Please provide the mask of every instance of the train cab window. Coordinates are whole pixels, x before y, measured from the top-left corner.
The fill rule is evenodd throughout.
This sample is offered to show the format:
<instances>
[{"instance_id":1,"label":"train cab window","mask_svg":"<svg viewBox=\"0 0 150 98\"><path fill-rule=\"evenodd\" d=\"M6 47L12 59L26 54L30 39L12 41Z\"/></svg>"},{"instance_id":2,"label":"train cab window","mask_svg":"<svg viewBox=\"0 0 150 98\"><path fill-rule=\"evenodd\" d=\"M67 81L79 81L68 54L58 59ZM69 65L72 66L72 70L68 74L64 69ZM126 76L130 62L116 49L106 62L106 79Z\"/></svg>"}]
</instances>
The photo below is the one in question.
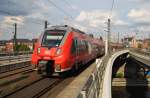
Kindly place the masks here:
<instances>
[{"instance_id":1,"label":"train cab window","mask_svg":"<svg viewBox=\"0 0 150 98\"><path fill-rule=\"evenodd\" d=\"M55 46L59 46L64 36L65 32L66 31L55 30L51 31L53 30L50 31L46 31L44 34L42 40L42 44L41 42L42 46L51 46L49 47Z\"/></svg>"}]
</instances>

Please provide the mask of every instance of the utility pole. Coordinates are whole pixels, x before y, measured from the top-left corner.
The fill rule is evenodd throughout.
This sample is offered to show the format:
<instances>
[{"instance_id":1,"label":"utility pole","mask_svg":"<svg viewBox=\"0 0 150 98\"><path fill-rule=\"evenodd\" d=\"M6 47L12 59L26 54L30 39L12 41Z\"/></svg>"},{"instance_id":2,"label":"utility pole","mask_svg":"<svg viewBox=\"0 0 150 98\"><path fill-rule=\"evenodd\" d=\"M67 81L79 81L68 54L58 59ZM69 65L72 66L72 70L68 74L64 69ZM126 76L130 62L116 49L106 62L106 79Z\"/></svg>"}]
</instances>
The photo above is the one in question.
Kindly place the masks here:
<instances>
[{"instance_id":1,"label":"utility pole","mask_svg":"<svg viewBox=\"0 0 150 98\"><path fill-rule=\"evenodd\" d=\"M108 31L107 38L108 42L107 43L108 47L108 51L109 55L111 51L111 45L110 47L111 40L111 36L110 32L111 34L110 29L110 21L112 20L108 19L107 26L108 24Z\"/></svg>"},{"instance_id":2,"label":"utility pole","mask_svg":"<svg viewBox=\"0 0 150 98\"><path fill-rule=\"evenodd\" d=\"M46 30L48 25L48 21L46 19L44 27L45 31Z\"/></svg>"},{"instance_id":3,"label":"utility pole","mask_svg":"<svg viewBox=\"0 0 150 98\"><path fill-rule=\"evenodd\" d=\"M14 35L14 47L13 45L14 52L16 52L17 42L17 23L14 24L14 30L15 28L14 32L15 30Z\"/></svg>"},{"instance_id":4,"label":"utility pole","mask_svg":"<svg viewBox=\"0 0 150 98\"><path fill-rule=\"evenodd\" d=\"M121 38L119 38L120 36L118 31L118 36L117 43L119 43L119 39Z\"/></svg>"}]
</instances>

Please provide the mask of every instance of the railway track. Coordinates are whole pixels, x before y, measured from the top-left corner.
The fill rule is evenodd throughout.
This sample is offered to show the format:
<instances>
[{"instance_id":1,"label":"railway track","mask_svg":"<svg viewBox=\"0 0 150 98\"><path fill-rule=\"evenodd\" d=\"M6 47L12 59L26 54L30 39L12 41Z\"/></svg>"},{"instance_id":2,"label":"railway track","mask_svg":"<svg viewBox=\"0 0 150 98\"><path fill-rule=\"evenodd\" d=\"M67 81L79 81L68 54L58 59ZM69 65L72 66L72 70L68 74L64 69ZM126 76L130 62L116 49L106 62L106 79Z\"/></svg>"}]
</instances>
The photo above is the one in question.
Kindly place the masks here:
<instances>
[{"instance_id":1,"label":"railway track","mask_svg":"<svg viewBox=\"0 0 150 98\"><path fill-rule=\"evenodd\" d=\"M63 79L53 78L42 78L25 87L19 90L8 95L3 97L4 98L18 98L16 97L23 98L38 98L44 94L57 85L63 81Z\"/></svg>"},{"instance_id":2,"label":"railway track","mask_svg":"<svg viewBox=\"0 0 150 98\"><path fill-rule=\"evenodd\" d=\"M14 75L20 74L23 73L28 73L36 70L32 70L34 69L30 66L25 66L25 67L18 69L8 72L2 73L0 75L0 79L2 79L10 77Z\"/></svg>"},{"instance_id":3,"label":"railway track","mask_svg":"<svg viewBox=\"0 0 150 98\"><path fill-rule=\"evenodd\" d=\"M0 77L0 79L8 78L12 76L20 74L29 73L34 71L36 70L31 69L27 69L29 70L26 70L14 73L10 74L9 74L5 76Z\"/></svg>"},{"instance_id":4,"label":"railway track","mask_svg":"<svg viewBox=\"0 0 150 98\"><path fill-rule=\"evenodd\" d=\"M31 55L19 55L17 56L8 56L0 57L0 61L9 61L10 62L12 60L18 60L19 58L19 60L23 59L30 58Z\"/></svg>"},{"instance_id":5,"label":"railway track","mask_svg":"<svg viewBox=\"0 0 150 98\"><path fill-rule=\"evenodd\" d=\"M31 51L24 51L22 52L13 52L7 53L9 52L4 52L0 53L0 57L8 56L12 56L23 55L29 55L33 52Z\"/></svg>"},{"instance_id":6,"label":"railway track","mask_svg":"<svg viewBox=\"0 0 150 98\"><path fill-rule=\"evenodd\" d=\"M19 61L6 63L5 63L1 65L0 63L0 74L13 71L15 70L24 68L30 66L30 60L26 60L22 61Z\"/></svg>"},{"instance_id":7,"label":"railway track","mask_svg":"<svg viewBox=\"0 0 150 98\"><path fill-rule=\"evenodd\" d=\"M32 75L32 73L30 73L30 79L28 78L22 81L26 81L26 82L30 80L31 81L25 84L24 83L24 82L20 84L21 86L20 88L15 90L15 91L8 93L5 95L1 97L0 98L47 98L47 97L51 98L55 98L58 94L59 93L69 84L70 84L72 80L73 81L76 76L70 76L69 74L69 77L61 79L58 77L48 77L50 78L44 77L46 78L37 76L37 75L34 71ZM82 67L79 71L77 75L77 76L85 69L90 65L91 65L90 62L88 65L87 63L87 67ZM37 77L39 78L34 78Z\"/></svg>"}]
</instances>

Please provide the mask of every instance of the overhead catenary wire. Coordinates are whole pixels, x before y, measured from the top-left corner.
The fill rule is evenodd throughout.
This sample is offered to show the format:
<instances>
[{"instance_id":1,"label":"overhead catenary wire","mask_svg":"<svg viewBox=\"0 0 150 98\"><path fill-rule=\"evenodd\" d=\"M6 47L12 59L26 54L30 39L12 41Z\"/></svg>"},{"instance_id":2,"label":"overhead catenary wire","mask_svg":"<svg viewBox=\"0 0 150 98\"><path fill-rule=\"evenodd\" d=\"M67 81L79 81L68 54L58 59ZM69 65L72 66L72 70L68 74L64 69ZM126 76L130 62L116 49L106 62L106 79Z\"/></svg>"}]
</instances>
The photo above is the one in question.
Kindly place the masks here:
<instances>
[{"instance_id":1,"label":"overhead catenary wire","mask_svg":"<svg viewBox=\"0 0 150 98\"><path fill-rule=\"evenodd\" d=\"M66 0L63 0L65 4L69 6L70 8L75 10L79 12L80 14L80 10L74 8L70 2Z\"/></svg>"},{"instance_id":2,"label":"overhead catenary wire","mask_svg":"<svg viewBox=\"0 0 150 98\"><path fill-rule=\"evenodd\" d=\"M41 25L45 24L44 23L43 21L43 24L36 21L30 20L31 21L26 21L27 23L31 23Z\"/></svg>"},{"instance_id":3,"label":"overhead catenary wire","mask_svg":"<svg viewBox=\"0 0 150 98\"><path fill-rule=\"evenodd\" d=\"M66 4L67 5L71 8L73 9L72 5L66 0L63 0Z\"/></svg>"},{"instance_id":4,"label":"overhead catenary wire","mask_svg":"<svg viewBox=\"0 0 150 98\"><path fill-rule=\"evenodd\" d=\"M114 6L115 0L112 0L112 4L110 10L108 18L110 19L111 17Z\"/></svg>"},{"instance_id":5,"label":"overhead catenary wire","mask_svg":"<svg viewBox=\"0 0 150 98\"><path fill-rule=\"evenodd\" d=\"M53 2L51 0L47 0L47 1L59 10L64 14L68 16L72 19L73 19L71 15L70 15L63 9L58 6Z\"/></svg>"},{"instance_id":6,"label":"overhead catenary wire","mask_svg":"<svg viewBox=\"0 0 150 98\"><path fill-rule=\"evenodd\" d=\"M67 0L63 0L65 4L69 6L69 8L74 9L74 8L71 3ZM89 28L89 26L84 25L84 27ZM76 9L76 12L77 10L80 14L80 10ZM95 29L100 30L102 29L100 29L93 27ZM102 26L101 28L103 28Z\"/></svg>"},{"instance_id":7,"label":"overhead catenary wire","mask_svg":"<svg viewBox=\"0 0 150 98\"><path fill-rule=\"evenodd\" d=\"M6 11L0 10L0 14L1 13L12 16L13 13L11 13ZM25 21L28 22L35 24L44 25L41 23L37 22L31 20L29 21ZM16 22L17 24L17 19ZM12 24L7 24L10 25Z\"/></svg>"},{"instance_id":8,"label":"overhead catenary wire","mask_svg":"<svg viewBox=\"0 0 150 98\"><path fill-rule=\"evenodd\" d=\"M14 14L3 10L0 10L0 13L7 15L11 15Z\"/></svg>"},{"instance_id":9,"label":"overhead catenary wire","mask_svg":"<svg viewBox=\"0 0 150 98\"><path fill-rule=\"evenodd\" d=\"M111 9L110 7L110 12L108 12L108 16L107 25L107 31L106 29L107 35L107 45L105 46L108 46L104 48L106 48L106 55L107 53L110 54L111 52L111 45L110 47L111 39L111 18L114 6L114 4L115 0L112 0Z\"/></svg>"}]
</instances>

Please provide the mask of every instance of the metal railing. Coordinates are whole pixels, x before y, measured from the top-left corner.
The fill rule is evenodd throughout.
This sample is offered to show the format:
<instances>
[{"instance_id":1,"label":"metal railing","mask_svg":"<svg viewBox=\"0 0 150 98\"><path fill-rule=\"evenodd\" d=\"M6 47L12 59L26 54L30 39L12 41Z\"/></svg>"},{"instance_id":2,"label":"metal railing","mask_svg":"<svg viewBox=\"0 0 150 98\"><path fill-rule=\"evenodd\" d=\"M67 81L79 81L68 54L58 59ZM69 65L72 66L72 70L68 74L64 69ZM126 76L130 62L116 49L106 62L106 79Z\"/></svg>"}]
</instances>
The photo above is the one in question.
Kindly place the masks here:
<instances>
[{"instance_id":1,"label":"metal railing","mask_svg":"<svg viewBox=\"0 0 150 98\"><path fill-rule=\"evenodd\" d=\"M110 65L108 63L108 59L109 61L111 56L112 58L110 59L114 59L121 55L125 54L123 53L128 53L128 51L127 50L123 51L125 50L121 51L123 50L119 51L113 52L112 53L105 56L100 60L98 61L97 66L93 71L88 79L86 83L80 92L78 96L78 98L105 98L105 96L103 96L103 93L105 92L106 94L106 91L104 91L103 91L106 85L103 84L107 81L104 82L105 79L104 79L106 76L105 77L106 73L106 69L109 65L110 66L110 67L114 65ZM111 64L113 64L112 62ZM111 81L110 82L111 84Z\"/></svg>"},{"instance_id":2,"label":"metal railing","mask_svg":"<svg viewBox=\"0 0 150 98\"><path fill-rule=\"evenodd\" d=\"M29 54L27 55L23 55L11 56L0 57L0 63L4 61L10 62L16 60L20 60L30 58L31 55Z\"/></svg>"},{"instance_id":3,"label":"metal railing","mask_svg":"<svg viewBox=\"0 0 150 98\"><path fill-rule=\"evenodd\" d=\"M149 56L150 58L150 52L145 50L139 49L135 49L133 48L129 50L132 52L134 52L142 55Z\"/></svg>"},{"instance_id":4,"label":"metal railing","mask_svg":"<svg viewBox=\"0 0 150 98\"><path fill-rule=\"evenodd\" d=\"M3 56L13 56L20 55L31 54L33 52L31 51L21 51L17 52L6 52L0 53L0 57Z\"/></svg>"},{"instance_id":5,"label":"metal railing","mask_svg":"<svg viewBox=\"0 0 150 98\"><path fill-rule=\"evenodd\" d=\"M5 66L0 66L0 73L2 73L14 70L28 66L30 66L30 60L26 60L22 61L9 64L3 65Z\"/></svg>"},{"instance_id":6,"label":"metal railing","mask_svg":"<svg viewBox=\"0 0 150 98\"><path fill-rule=\"evenodd\" d=\"M6 54L2 56L1 54L0 59L0 64L3 62L10 62L16 60L21 60L25 59L30 58L32 52L30 51L26 51L28 52L24 52L12 53L4 53Z\"/></svg>"},{"instance_id":7,"label":"metal railing","mask_svg":"<svg viewBox=\"0 0 150 98\"><path fill-rule=\"evenodd\" d=\"M105 69L107 64L108 58L109 60L109 55L106 55L106 56L102 58L102 61L99 66L94 69L96 70L93 70L93 72L90 77L89 77L87 82L84 86L81 92L79 93L78 98L101 98L102 91L103 87L103 79L104 81L103 77L104 79Z\"/></svg>"},{"instance_id":8,"label":"metal railing","mask_svg":"<svg viewBox=\"0 0 150 98\"><path fill-rule=\"evenodd\" d=\"M92 64L85 70L66 87L56 98L111 98L111 76L112 72L110 71L113 65L114 60L119 57L122 57L123 55L123 58L127 56L129 52L129 50L123 50L119 51L113 52L110 54L106 55L100 59L96 60L98 61ZM105 70L107 69L108 71Z\"/></svg>"}]
</instances>

